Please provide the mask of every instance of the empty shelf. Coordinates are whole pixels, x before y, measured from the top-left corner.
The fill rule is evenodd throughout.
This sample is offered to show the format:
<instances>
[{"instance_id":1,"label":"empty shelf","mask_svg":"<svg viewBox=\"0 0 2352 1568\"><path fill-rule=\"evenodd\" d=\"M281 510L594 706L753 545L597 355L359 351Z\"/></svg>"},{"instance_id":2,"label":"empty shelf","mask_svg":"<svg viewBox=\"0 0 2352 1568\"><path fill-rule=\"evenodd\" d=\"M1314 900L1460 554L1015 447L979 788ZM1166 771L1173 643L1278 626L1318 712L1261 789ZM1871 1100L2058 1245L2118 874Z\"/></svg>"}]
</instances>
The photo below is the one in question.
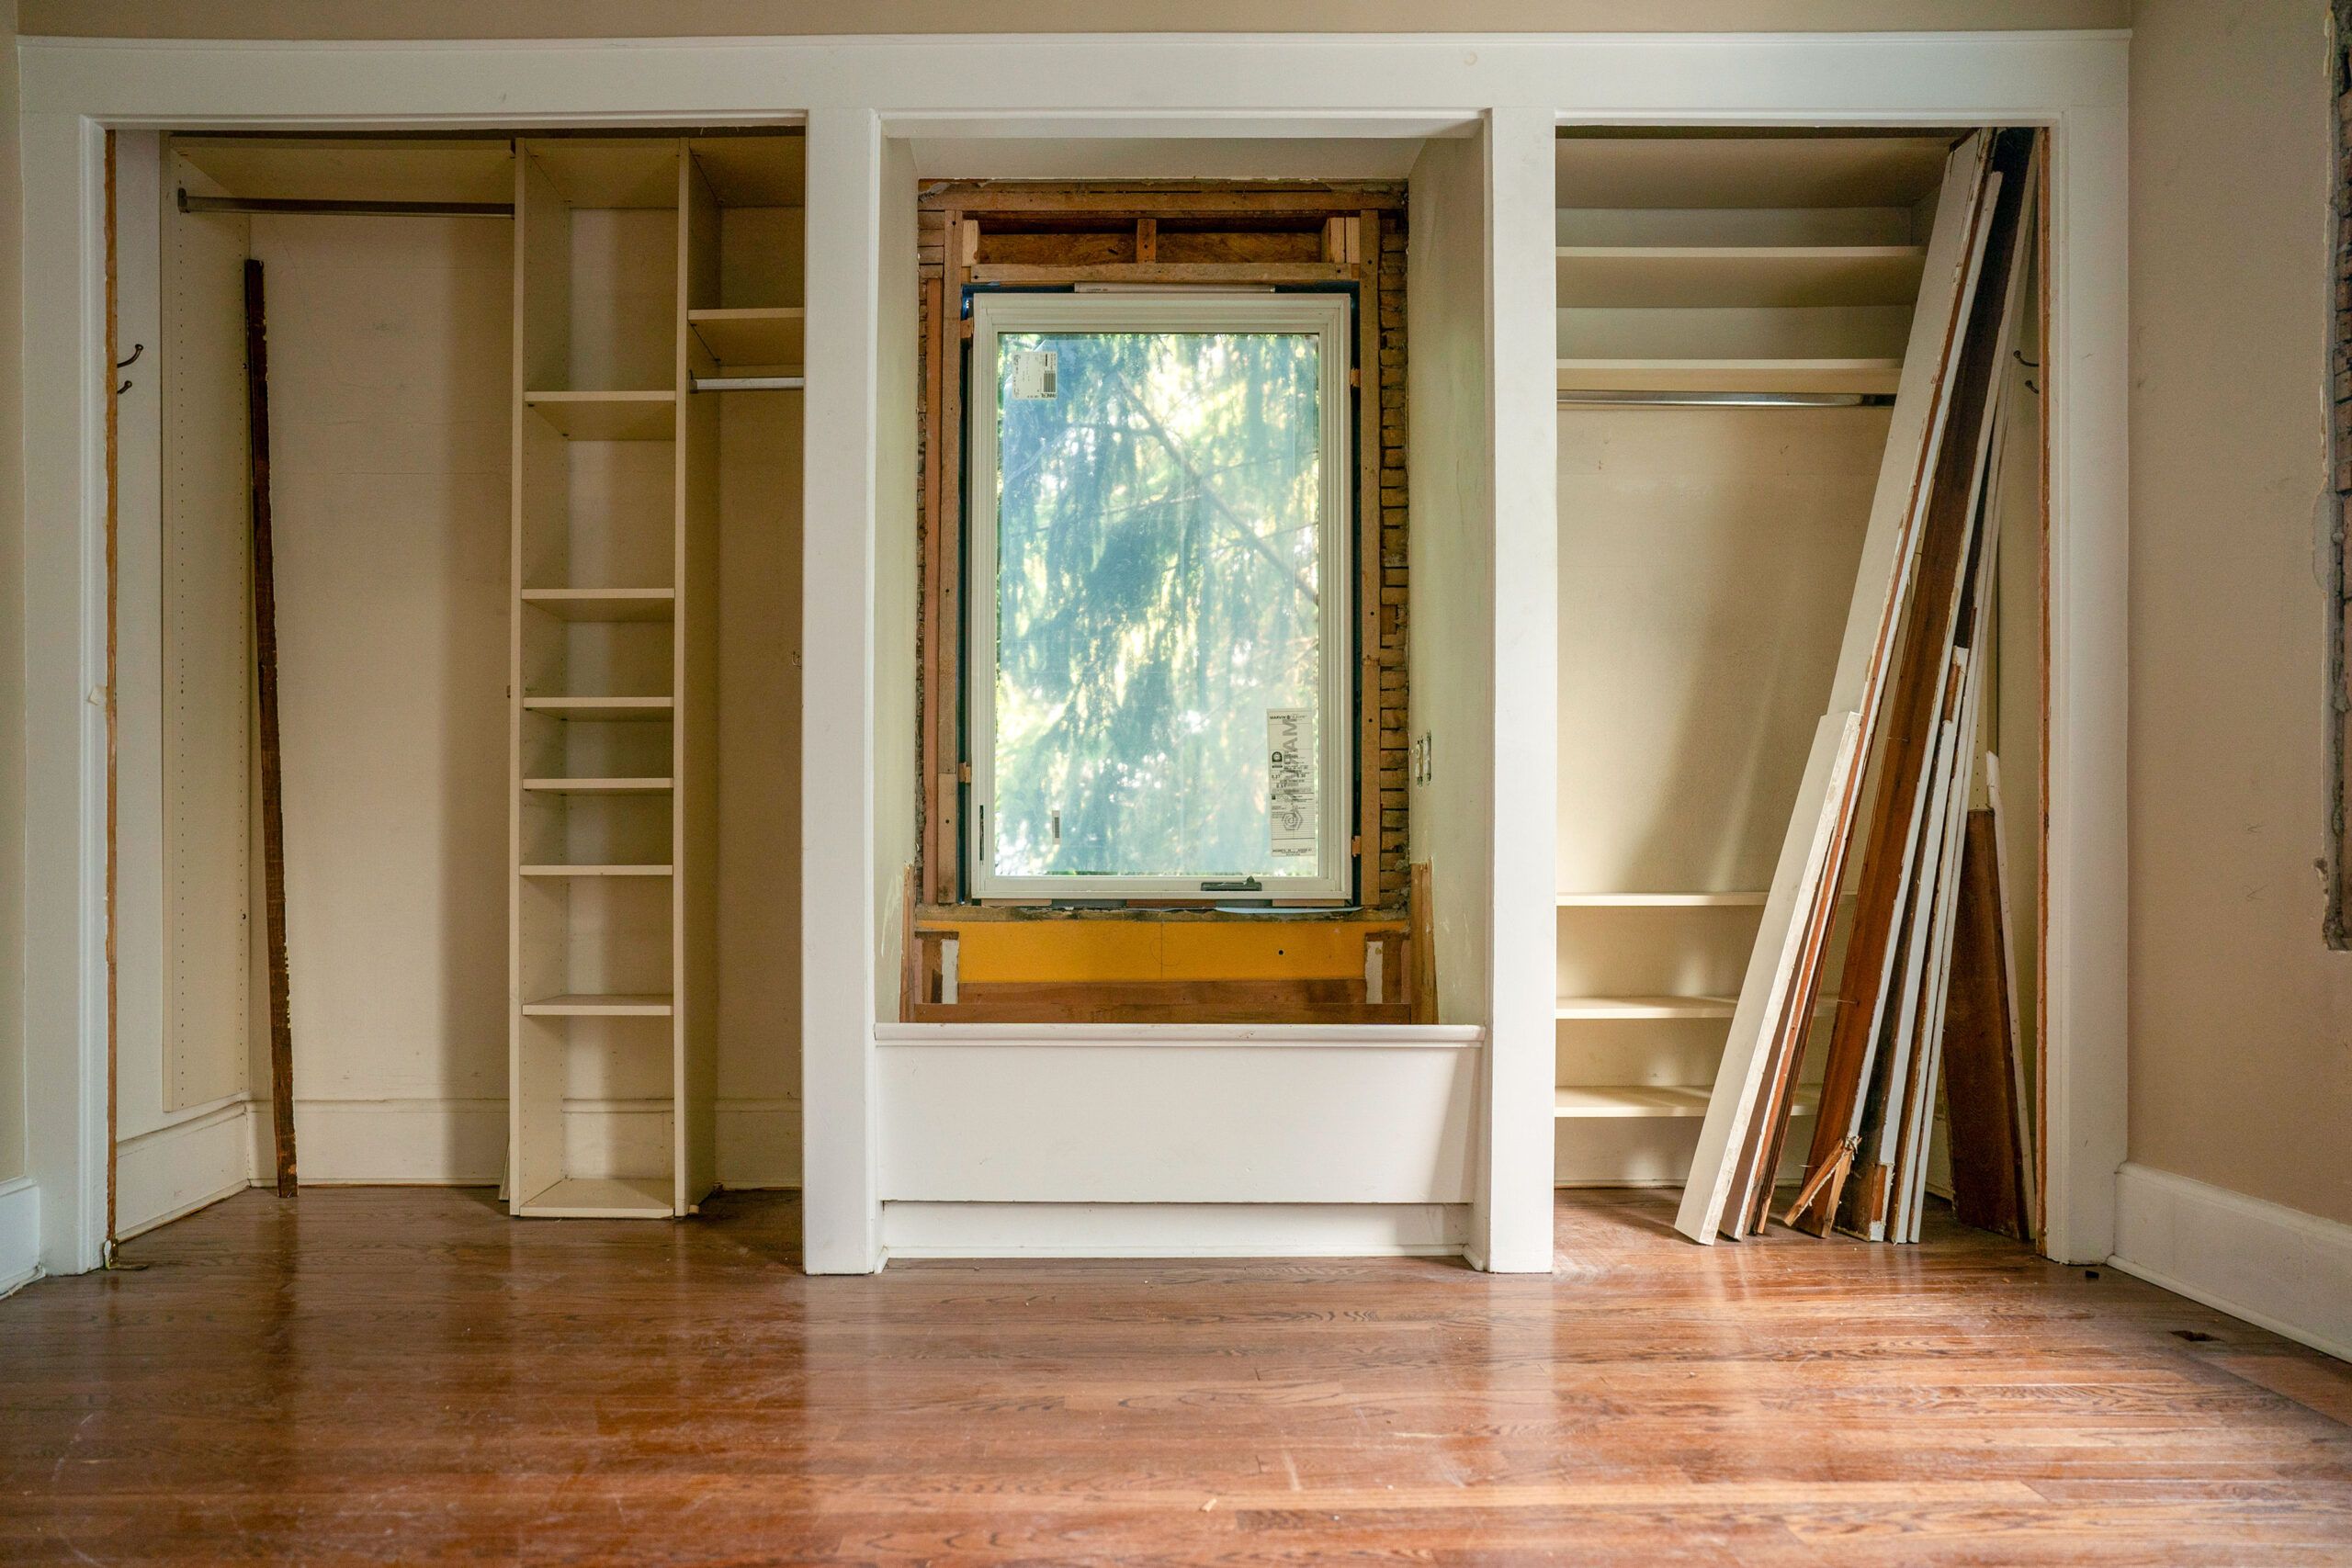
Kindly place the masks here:
<instances>
[{"instance_id":1,"label":"empty shelf","mask_svg":"<svg viewBox=\"0 0 2352 1568\"><path fill-rule=\"evenodd\" d=\"M616 391L548 391L526 392L524 401L568 439L614 441L667 441L674 438L677 396L673 390Z\"/></svg>"},{"instance_id":2,"label":"empty shelf","mask_svg":"<svg viewBox=\"0 0 2352 1568\"><path fill-rule=\"evenodd\" d=\"M672 787L672 780L665 777L604 777L600 778L527 778L522 782L526 791L570 794L644 795L668 793Z\"/></svg>"},{"instance_id":3,"label":"empty shelf","mask_svg":"<svg viewBox=\"0 0 2352 1568\"><path fill-rule=\"evenodd\" d=\"M523 705L526 710L570 719L609 721L659 721L671 719L674 711L673 698L662 697L591 698L585 697L526 697Z\"/></svg>"},{"instance_id":4,"label":"empty shelf","mask_svg":"<svg viewBox=\"0 0 2352 1568\"><path fill-rule=\"evenodd\" d=\"M525 589L520 595L523 603L566 620L595 622L637 621L660 621L673 618L676 595L673 589Z\"/></svg>"},{"instance_id":5,"label":"empty shelf","mask_svg":"<svg viewBox=\"0 0 2352 1568\"><path fill-rule=\"evenodd\" d=\"M1681 358L1623 359L1576 358L1556 361L1556 389L1583 391L1797 392L1888 395L1897 391L1902 362L1893 358L1722 359Z\"/></svg>"},{"instance_id":6,"label":"empty shelf","mask_svg":"<svg viewBox=\"0 0 2352 1568\"><path fill-rule=\"evenodd\" d=\"M1566 246L1556 250L1557 303L1563 307L1634 308L1809 307L1910 304L1917 297L1926 251L1915 245Z\"/></svg>"},{"instance_id":7,"label":"empty shelf","mask_svg":"<svg viewBox=\"0 0 2352 1568\"><path fill-rule=\"evenodd\" d=\"M666 994L563 994L525 1002L521 1010L527 1017L668 1017L673 1012L673 998Z\"/></svg>"},{"instance_id":8,"label":"empty shelf","mask_svg":"<svg viewBox=\"0 0 2352 1568\"><path fill-rule=\"evenodd\" d=\"M1731 1019L1736 999L1729 997L1638 995L1631 996L1560 998L1555 1000L1555 1018L1563 1020L1660 1020Z\"/></svg>"},{"instance_id":9,"label":"empty shelf","mask_svg":"<svg viewBox=\"0 0 2352 1568\"><path fill-rule=\"evenodd\" d=\"M1694 1118L1705 1115L1712 1092L1712 1086L1624 1085L1555 1087L1555 1119ZM1812 1115L1817 1104L1817 1090L1804 1086L1793 1097L1792 1115Z\"/></svg>"},{"instance_id":10,"label":"empty shelf","mask_svg":"<svg viewBox=\"0 0 2352 1568\"><path fill-rule=\"evenodd\" d=\"M516 1207L519 1213L536 1217L606 1218L625 1219L670 1216L673 1212L670 1177L650 1178L571 1178L558 1182Z\"/></svg>"},{"instance_id":11,"label":"empty shelf","mask_svg":"<svg viewBox=\"0 0 2352 1568\"><path fill-rule=\"evenodd\" d=\"M673 868L667 864L640 863L578 864L572 863L526 863L520 867L521 874L527 877L658 877L671 875Z\"/></svg>"},{"instance_id":12,"label":"empty shelf","mask_svg":"<svg viewBox=\"0 0 2352 1568\"><path fill-rule=\"evenodd\" d=\"M805 310L795 306L694 310L687 313L690 326L710 354L723 366L798 367L803 361Z\"/></svg>"},{"instance_id":13,"label":"empty shelf","mask_svg":"<svg viewBox=\"0 0 2352 1568\"><path fill-rule=\"evenodd\" d=\"M521 867L524 877L668 877L672 869L666 865L568 865L551 862Z\"/></svg>"},{"instance_id":14,"label":"empty shelf","mask_svg":"<svg viewBox=\"0 0 2352 1568\"><path fill-rule=\"evenodd\" d=\"M1761 907L1768 899L1765 891L1738 892L1657 893L1563 893L1556 895L1556 905L1561 908L1674 908Z\"/></svg>"}]
</instances>

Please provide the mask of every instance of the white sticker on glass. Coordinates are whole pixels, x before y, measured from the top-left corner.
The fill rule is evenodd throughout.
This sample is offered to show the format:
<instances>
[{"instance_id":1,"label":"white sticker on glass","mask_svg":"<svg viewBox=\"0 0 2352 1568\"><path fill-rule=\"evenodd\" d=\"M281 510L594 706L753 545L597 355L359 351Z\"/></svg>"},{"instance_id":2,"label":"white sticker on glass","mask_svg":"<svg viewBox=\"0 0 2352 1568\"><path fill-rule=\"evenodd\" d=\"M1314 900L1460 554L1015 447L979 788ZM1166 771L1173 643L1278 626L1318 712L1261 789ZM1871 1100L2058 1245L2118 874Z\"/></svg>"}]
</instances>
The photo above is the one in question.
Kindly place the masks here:
<instances>
[{"instance_id":1,"label":"white sticker on glass","mask_svg":"<svg viewBox=\"0 0 2352 1568\"><path fill-rule=\"evenodd\" d=\"M1056 398L1057 350L1015 350L1012 355L1011 398L1017 400L1052 400Z\"/></svg>"},{"instance_id":2,"label":"white sticker on glass","mask_svg":"<svg viewBox=\"0 0 2352 1568\"><path fill-rule=\"evenodd\" d=\"M1290 707L1268 709L1268 774L1271 852L1274 860L1312 860L1317 853L1317 817L1312 708Z\"/></svg>"}]
</instances>

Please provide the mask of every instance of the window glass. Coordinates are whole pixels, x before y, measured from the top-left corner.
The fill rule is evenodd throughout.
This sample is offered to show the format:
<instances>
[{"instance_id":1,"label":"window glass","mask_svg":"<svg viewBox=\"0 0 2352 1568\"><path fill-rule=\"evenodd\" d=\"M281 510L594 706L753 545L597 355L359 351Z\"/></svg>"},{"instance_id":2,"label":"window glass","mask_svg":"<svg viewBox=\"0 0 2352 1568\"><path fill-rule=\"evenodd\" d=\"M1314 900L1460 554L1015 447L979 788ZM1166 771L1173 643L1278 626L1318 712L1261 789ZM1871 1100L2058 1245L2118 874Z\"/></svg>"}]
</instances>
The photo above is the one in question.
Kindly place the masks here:
<instances>
[{"instance_id":1,"label":"window glass","mask_svg":"<svg viewBox=\"0 0 2352 1568\"><path fill-rule=\"evenodd\" d=\"M1321 777L1328 548L1322 335L1304 331L1002 331L994 338L996 446L992 871L1006 877L1111 876L1217 879L1322 877L1328 782Z\"/></svg>"}]
</instances>

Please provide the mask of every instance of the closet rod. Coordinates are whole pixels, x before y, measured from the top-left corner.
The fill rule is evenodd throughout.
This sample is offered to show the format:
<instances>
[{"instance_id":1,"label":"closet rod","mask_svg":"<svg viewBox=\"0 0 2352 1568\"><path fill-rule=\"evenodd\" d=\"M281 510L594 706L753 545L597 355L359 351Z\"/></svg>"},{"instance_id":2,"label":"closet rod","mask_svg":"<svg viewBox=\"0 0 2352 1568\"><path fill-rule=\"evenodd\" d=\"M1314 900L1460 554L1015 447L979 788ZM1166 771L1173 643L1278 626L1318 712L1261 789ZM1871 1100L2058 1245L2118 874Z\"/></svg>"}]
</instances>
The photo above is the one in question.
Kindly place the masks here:
<instances>
[{"instance_id":1,"label":"closet rod","mask_svg":"<svg viewBox=\"0 0 2352 1568\"><path fill-rule=\"evenodd\" d=\"M1846 408L1891 404L1891 396L1854 393L1783 393L1762 391L1652 391L1562 390L1556 393L1557 406L1749 407L1769 408Z\"/></svg>"},{"instance_id":2,"label":"closet rod","mask_svg":"<svg viewBox=\"0 0 2352 1568\"><path fill-rule=\"evenodd\" d=\"M692 379L692 390L710 392L801 389L805 389L805 378L800 376L695 376Z\"/></svg>"},{"instance_id":3,"label":"closet rod","mask_svg":"<svg viewBox=\"0 0 2352 1568\"><path fill-rule=\"evenodd\" d=\"M337 200L282 198L245 198L192 196L183 187L177 190L177 208L183 213L219 213L320 215L480 217L511 219L514 211L512 203Z\"/></svg>"}]
</instances>

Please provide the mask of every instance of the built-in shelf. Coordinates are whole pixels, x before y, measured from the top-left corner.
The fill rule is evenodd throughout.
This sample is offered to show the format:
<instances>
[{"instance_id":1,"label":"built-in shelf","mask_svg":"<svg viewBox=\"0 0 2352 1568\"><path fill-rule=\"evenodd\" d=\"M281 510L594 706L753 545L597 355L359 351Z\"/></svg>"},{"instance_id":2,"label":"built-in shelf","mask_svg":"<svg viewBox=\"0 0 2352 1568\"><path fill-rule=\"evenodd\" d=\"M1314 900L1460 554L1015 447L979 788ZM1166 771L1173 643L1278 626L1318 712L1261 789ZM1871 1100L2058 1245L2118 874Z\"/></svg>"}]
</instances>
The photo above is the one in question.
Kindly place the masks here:
<instances>
[{"instance_id":1,"label":"built-in shelf","mask_svg":"<svg viewBox=\"0 0 2352 1568\"><path fill-rule=\"evenodd\" d=\"M613 589L553 588L522 590L520 597L524 604L565 620L590 622L665 621L673 618L676 595L673 588Z\"/></svg>"},{"instance_id":2,"label":"built-in shelf","mask_svg":"<svg viewBox=\"0 0 2352 1568\"><path fill-rule=\"evenodd\" d=\"M526 791L562 794L633 795L666 794L672 789L673 781L665 777L584 777L581 778L527 778L521 782Z\"/></svg>"},{"instance_id":3,"label":"built-in shelf","mask_svg":"<svg viewBox=\"0 0 2352 1568\"><path fill-rule=\"evenodd\" d=\"M521 874L526 877L548 878L600 878L664 877L671 874L673 868L667 864L642 863L585 864L525 863L520 868Z\"/></svg>"},{"instance_id":4,"label":"built-in shelf","mask_svg":"<svg viewBox=\"0 0 2352 1568\"><path fill-rule=\"evenodd\" d=\"M688 324L707 351L723 366L799 367L804 359L805 310L798 307L751 307L693 310L688 312Z\"/></svg>"},{"instance_id":5,"label":"built-in shelf","mask_svg":"<svg viewBox=\"0 0 2352 1568\"><path fill-rule=\"evenodd\" d=\"M1716 359L1692 358L1566 358L1556 361L1556 389L1584 391L1781 392L1893 395L1901 378L1901 361L1897 358Z\"/></svg>"},{"instance_id":6,"label":"built-in shelf","mask_svg":"<svg viewBox=\"0 0 2352 1568\"><path fill-rule=\"evenodd\" d=\"M669 1177L650 1178L566 1178L517 1205L517 1213L530 1217L629 1219L669 1216L673 1213Z\"/></svg>"},{"instance_id":7,"label":"built-in shelf","mask_svg":"<svg viewBox=\"0 0 2352 1568\"><path fill-rule=\"evenodd\" d=\"M669 696L650 697L596 698L563 696L560 697L526 697L523 705L526 710L561 718L603 721L662 721L670 719L674 712L674 700Z\"/></svg>"},{"instance_id":8,"label":"built-in shelf","mask_svg":"<svg viewBox=\"0 0 2352 1568\"><path fill-rule=\"evenodd\" d=\"M521 1011L527 1017L670 1017L674 1010L671 995L648 993L644 994L561 994L523 1003Z\"/></svg>"},{"instance_id":9,"label":"built-in shelf","mask_svg":"<svg viewBox=\"0 0 2352 1568\"><path fill-rule=\"evenodd\" d=\"M1736 998L1727 997L1645 995L1561 998L1555 999L1555 1020L1617 1021L1729 1019L1735 1014Z\"/></svg>"},{"instance_id":10,"label":"built-in shelf","mask_svg":"<svg viewBox=\"0 0 2352 1568\"><path fill-rule=\"evenodd\" d=\"M1916 298L1926 253L1923 246L1906 245L1808 245L1560 246L1556 252L1557 304L1568 308L1790 308L1910 304Z\"/></svg>"},{"instance_id":11,"label":"built-in shelf","mask_svg":"<svg viewBox=\"0 0 2352 1568\"><path fill-rule=\"evenodd\" d=\"M1760 907L1768 900L1766 892L1732 892L1589 893L1559 893L1555 897L1559 908L1680 908Z\"/></svg>"},{"instance_id":12,"label":"built-in shelf","mask_svg":"<svg viewBox=\"0 0 2352 1568\"><path fill-rule=\"evenodd\" d=\"M1620 1085L1616 1086L1565 1086L1555 1088L1555 1119L1634 1119L1704 1117L1713 1090L1711 1086ZM1794 1092L1792 1113L1801 1117L1813 1115L1817 1103L1817 1089L1802 1086Z\"/></svg>"},{"instance_id":13,"label":"built-in shelf","mask_svg":"<svg viewBox=\"0 0 2352 1568\"><path fill-rule=\"evenodd\" d=\"M526 392L525 402L568 439L600 441L669 441L675 436L677 396L674 390L625 390L588 391L550 390Z\"/></svg>"}]
</instances>

